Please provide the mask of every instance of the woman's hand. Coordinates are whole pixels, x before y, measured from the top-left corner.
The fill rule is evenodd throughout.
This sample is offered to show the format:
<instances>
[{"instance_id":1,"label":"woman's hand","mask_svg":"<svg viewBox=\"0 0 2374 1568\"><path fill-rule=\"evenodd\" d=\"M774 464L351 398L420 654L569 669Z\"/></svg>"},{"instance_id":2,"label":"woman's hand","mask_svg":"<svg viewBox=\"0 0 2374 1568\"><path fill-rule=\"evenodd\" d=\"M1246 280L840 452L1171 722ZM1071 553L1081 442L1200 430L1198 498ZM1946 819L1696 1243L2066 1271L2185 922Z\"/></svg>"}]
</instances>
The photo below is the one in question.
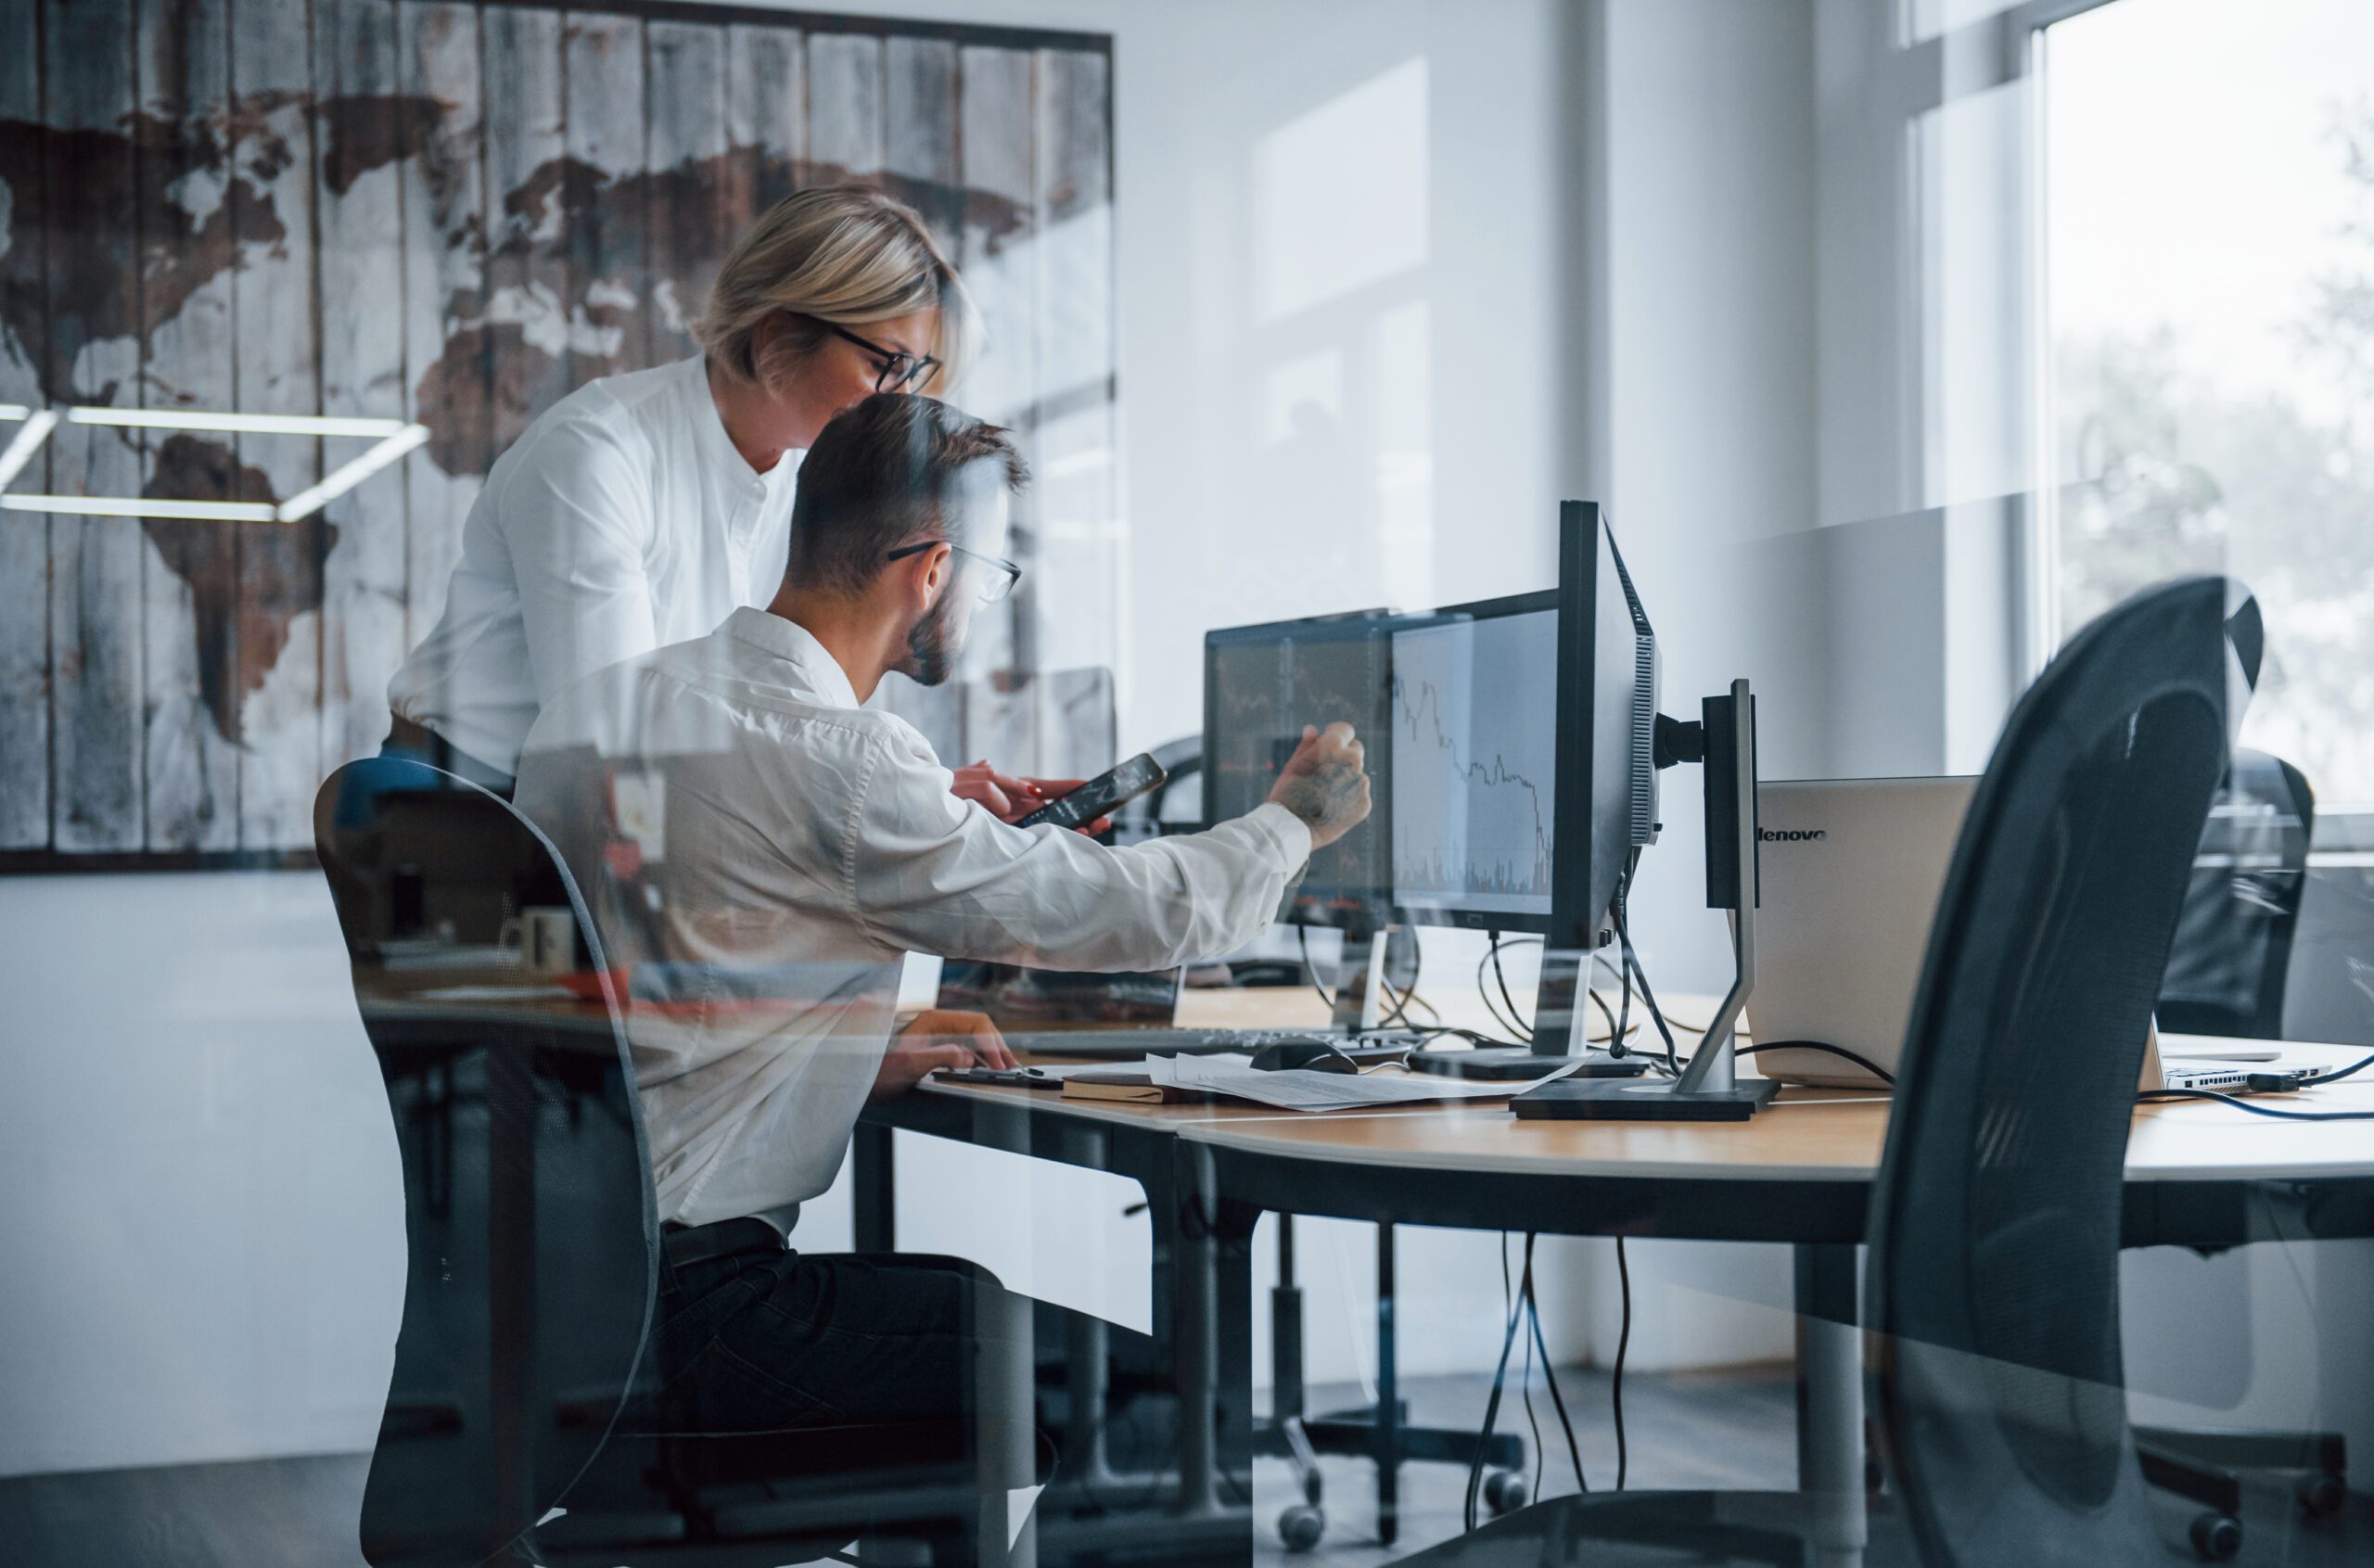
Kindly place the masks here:
<instances>
[{"instance_id":1,"label":"woman's hand","mask_svg":"<svg viewBox=\"0 0 2374 1568\"><path fill-rule=\"evenodd\" d=\"M979 1066L1005 1069L1018 1064L992 1021L979 1013L928 1010L919 1013L893 1035L877 1072L870 1098L879 1100L905 1091L938 1069Z\"/></svg>"},{"instance_id":2,"label":"woman's hand","mask_svg":"<svg viewBox=\"0 0 2374 1568\"><path fill-rule=\"evenodd\" d=\"M1011 823L1046 805L1053 797L1042 792L1041 782L1002 774L984 760L954 770L953 794L960 799L977 801L1002 821Z\"/></svg>"}]
</instances>

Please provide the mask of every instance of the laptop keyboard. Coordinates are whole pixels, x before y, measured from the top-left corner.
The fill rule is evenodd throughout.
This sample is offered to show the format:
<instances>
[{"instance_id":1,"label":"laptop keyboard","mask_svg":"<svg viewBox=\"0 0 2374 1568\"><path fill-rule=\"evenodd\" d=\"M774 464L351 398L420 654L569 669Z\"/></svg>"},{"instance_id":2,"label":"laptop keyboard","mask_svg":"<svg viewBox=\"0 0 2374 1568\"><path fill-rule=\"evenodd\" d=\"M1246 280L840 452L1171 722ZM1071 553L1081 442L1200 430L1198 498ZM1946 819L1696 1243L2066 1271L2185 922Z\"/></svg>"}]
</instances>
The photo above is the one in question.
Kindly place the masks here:
<instances>
[{"instance_id":1,"label":"laptop keyboard","mask_svg":"<svg viewBox=\"0 0 2374 1568\"><path fill-rule=\"evenodd\" d=\"M1341 1042L1357 1057L1372 1052L1384 1056L1424 1044L1424 1037L1410 1032L1378 1031L1351 1039L1332 1030L1138 1028L1107 1030L1005 1031L1005 1042L1016 1052L1059 1056L1137 1058L1155 1053L1171 1054L1250 1053L1270 1044L1315 1039Z\"/></svg>"}]
</instances>

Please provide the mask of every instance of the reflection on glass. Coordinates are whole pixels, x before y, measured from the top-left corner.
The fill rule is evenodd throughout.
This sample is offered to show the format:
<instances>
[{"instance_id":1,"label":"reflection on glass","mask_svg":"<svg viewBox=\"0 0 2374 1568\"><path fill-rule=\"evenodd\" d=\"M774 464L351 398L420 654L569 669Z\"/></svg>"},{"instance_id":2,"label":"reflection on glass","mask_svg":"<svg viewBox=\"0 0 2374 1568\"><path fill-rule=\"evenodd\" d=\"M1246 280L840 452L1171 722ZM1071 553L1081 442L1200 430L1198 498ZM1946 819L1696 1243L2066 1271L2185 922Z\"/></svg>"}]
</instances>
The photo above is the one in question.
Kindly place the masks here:
<instances>
[{"instance_id":1,"label":"reflection on glass","mask_svg":"<svg viewBox=\"0 0 2374 1568\"><path fill-rule=\"evenodd\" d=\"M2121 0L2049 30L2046 163L2060 619L2063 635L2138 587L2177 571L2227 571L2250 583L2267 611L2268 666L2244 730L2247 742L2299 764L2327 809L2374 796L2374 11L2355 0L2283 0L2238 11L2214 0ZM2203 112L2203 84L2213 87L2217 111Z\"/></svg>"}]
</instances>

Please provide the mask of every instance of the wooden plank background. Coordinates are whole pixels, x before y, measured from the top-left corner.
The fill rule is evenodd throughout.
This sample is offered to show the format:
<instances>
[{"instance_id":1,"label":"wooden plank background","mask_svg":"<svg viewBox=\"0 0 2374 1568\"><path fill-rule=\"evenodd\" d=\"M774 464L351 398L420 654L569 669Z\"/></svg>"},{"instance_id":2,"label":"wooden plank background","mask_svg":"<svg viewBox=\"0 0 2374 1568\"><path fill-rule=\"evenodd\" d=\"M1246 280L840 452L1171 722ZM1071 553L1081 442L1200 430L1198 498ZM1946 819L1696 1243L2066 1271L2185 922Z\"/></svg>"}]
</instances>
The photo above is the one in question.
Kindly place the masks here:
<instances>
[{"instance_id":1,"label":"wooden plank background","mask_svg":"<svg viewBox=\"0 0 2374 1568\"><path fill-rule=\"evenodd\" d=\"M389 675L440 616L466 517L488 467L533 417L583 381L680 357L725 249L759 212L795 188L848 178L875 183L913 204L965 274L986 317L984 351L954 401L1018 432L1039 481L1015 512L1026 590L982 617L972 683L926 693L895 677L878 700L921 726L951 764L986 755L1010 770L1087 772L1110 761L1117 572L1108 38L708 6L551 7L465 0L30 0L0 7L0 176L10 197L0 255L0 403L415 417L432 429L428 445L297 525L0 513L0 872L301 863L308 856L312 796L331 768L377 748ZM361 452L352 440L62 424L16 491L249 502L285 499Z\"/></svg>"}]
</instances>

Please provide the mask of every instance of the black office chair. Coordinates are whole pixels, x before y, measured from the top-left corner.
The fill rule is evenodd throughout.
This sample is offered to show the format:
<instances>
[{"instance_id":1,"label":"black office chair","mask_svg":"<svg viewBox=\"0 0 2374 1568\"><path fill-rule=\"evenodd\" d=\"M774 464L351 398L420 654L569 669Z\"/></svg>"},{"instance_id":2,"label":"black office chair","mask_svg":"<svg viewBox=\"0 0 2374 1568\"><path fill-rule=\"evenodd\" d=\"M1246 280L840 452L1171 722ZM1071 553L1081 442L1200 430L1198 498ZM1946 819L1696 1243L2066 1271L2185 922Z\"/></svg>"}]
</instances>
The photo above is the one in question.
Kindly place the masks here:
<instances>
[{"instance_id":1,"label":"black office chair","mask_svg":"<svg viewBox=\"0 0 2374 1568\"><path fill-rule=\"evenodd\" d=\"M2116 1288L2125 1149L2151 1014L2191 863L2226 757L2228 703L2227 582L2193 578L2138 595L2074 636L2014 708L1969 809L1940 902L1911 1017L1869 1225L1866 1324L1877 1338L1871 1402L1895 1506L1871 1514L1870 1562L1918 1561L1931 1568L2006 1562L2098 1568L2151 1553L2156 1535L2125 1414ZM1797 1563L1820 1499L1781 1493L1634 1493L1538 1503L1412 1560L1429 1565L1624 1562L1622 1543L1653 1543L1653 1562L1683 1549L1715 1561ZM2254 646L2255 607L2245 600L2235 618Z\"/></svg>"},{"instance_id":2,"label":"black office chair","mask_svg":"<svg viewBox=\"0 0 2374 1568\"><path fill-rule=\"evenodd\" d=\"M2171 1032L2268 1039L2281 1039L2291 953L2305 884L2315 808L2309 784L2293 765L2265 753L2237 749L2200 845L2158 1002L2158 1023ZM2346 1497L2346 1445L2342 1434L2330 1431L2138 1427L2136 1435L2148 1480L2210 1511L2201 1528L2205 1541L2237 1542L2241 1468L2297 1472L2294 1493L2305 1511L2318 1517L2339 1510Z\"/></svg>"},{"instance_id":3,"label":"black office chair","mask_svg":"<svg viewBox=\"0 0 2374 1568\"><path fill-rule=\"evenodd\" d=\"M653 1180L619 1002L586 903L548 841L504 801L426 763L381 757L339 768L316 801L316 843L349 949L358 1004L384 1077L404 1172L408 1275L391 1386L362 1507L363 1553L376 1565L476 1564L498 1554L554 1562L772 1563L829 1551L860 1536L913 1542L939 1562L974 1562L982 1523L975 1472L943 1423L706 1435L663 1406L649 1341L659 1256ZM568 945L532 973L514 950L540 928Z\"/></svg>"},{"instance_id":4,"label":"black office chair","mask_svg":"<svg viewBox=\"0 0 2374 1568\"><path fill-rule=\"evenodd\" d=\"M2238 749L2216 799L2198 853L2158 1002L2159 1026L2171 1032L2280 1039L2291 953L2304 891L2315 811L2313 793L2302 773L2289 762L2261 752Z\"/></svg>"},{"instance_id":5,"label":"black office chair","mask_svg":"<svg viewBox=\"0 0 2374 1568\"><path fill-rule=\"evenodd\" d=\"M2081 631L2018 707L1970 809L1932 931L1871 1213L1868 1325L1881 1345L1872 1388L1884 1452L1925 1562L1991 1562L2008 1538L2034 1563L2129 1562L2154 1530L2126 1409L2118 1314L2118 1255L2125 1147L2151 1018L2209 809L2226 764L2228 727L2256 674L2256 606L2244 598L2228 642L2227 580L2191 578L2137 596Z\"/></svg>"}]
</instances>

